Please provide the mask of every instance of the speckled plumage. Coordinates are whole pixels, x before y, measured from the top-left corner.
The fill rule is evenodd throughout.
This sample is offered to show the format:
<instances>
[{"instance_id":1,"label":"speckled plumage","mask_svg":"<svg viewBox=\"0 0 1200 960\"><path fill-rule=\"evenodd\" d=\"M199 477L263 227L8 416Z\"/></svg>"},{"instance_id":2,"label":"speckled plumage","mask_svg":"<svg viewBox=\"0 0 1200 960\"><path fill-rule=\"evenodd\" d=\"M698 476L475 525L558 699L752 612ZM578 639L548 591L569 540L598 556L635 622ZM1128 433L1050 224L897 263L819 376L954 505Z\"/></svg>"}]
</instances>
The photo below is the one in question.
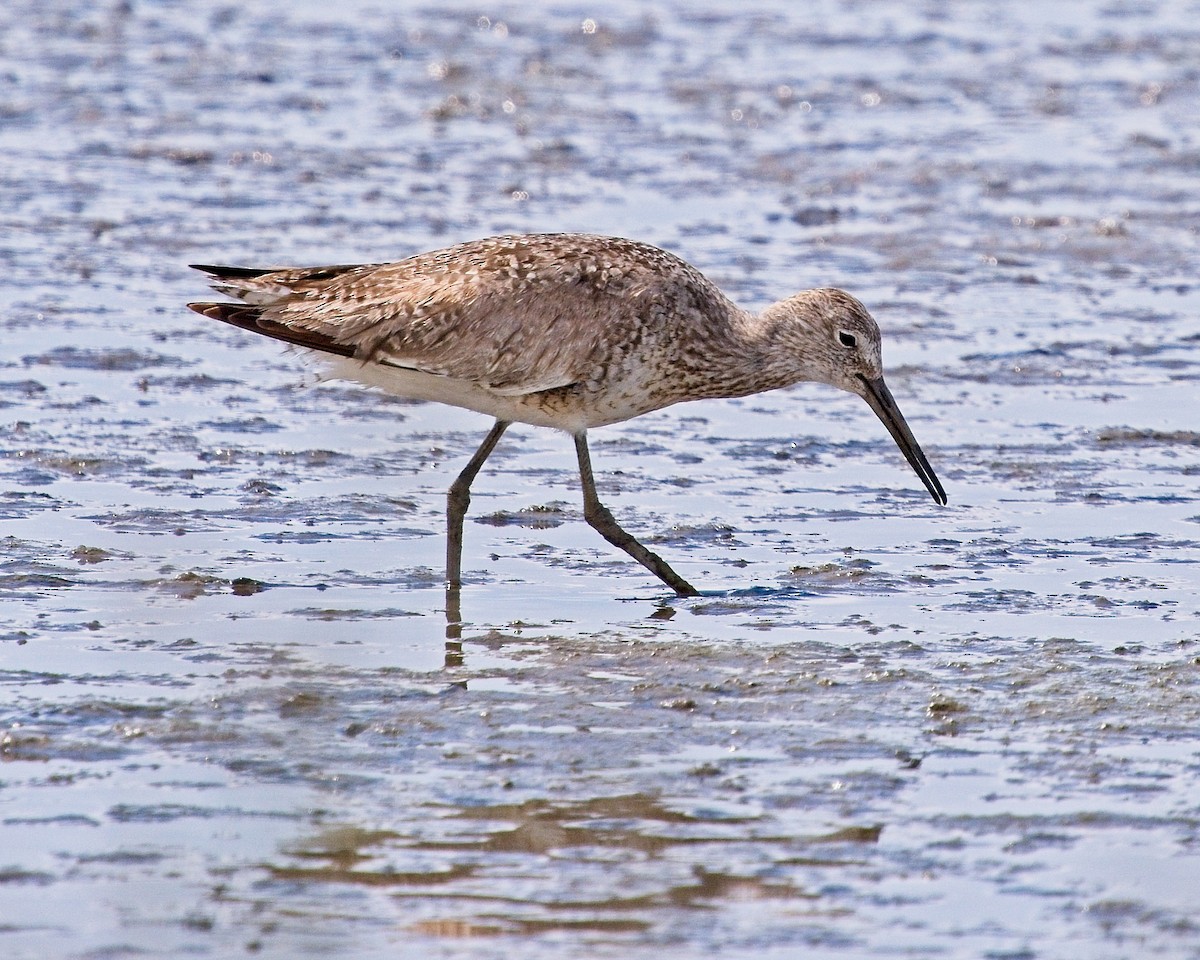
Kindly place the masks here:
<instances>
[{"instance_id":1,"label":"speckled plumage","mask_svg":"<svg viewBox=\"0 0 1200 960\"><path fill-rule=\"evenodd\" d=\"M567 430L581 443L587 428L619 422L681 401L747 395L807 380L820 381L863 396L883 420L936 500L945 501L945 495L883 384L879 330L861 302L831 287L804 291L754 314L739 308L693 266L656 247L624 239L577 234L505 235L469 242L392 263L270 270L200 266L214 278L214 288L243 302L188 304L200 314L319 352L329 362L332 375L359 380L403 396L443 402L489 414L503 426L515 421ZM618 544L674 586L685 585L657 556L651 561L623 542ZM579 449L586 496L590 476L584 446ZM613 543L616 532L601 530Z\"/></svg>"},{"instance_id":2,"label":"speckled plumage","mask_svg":"<svg viewBox=\"0 0 1200 960\"><path fill-rule=\"evenodd\" d=\"M743 395L805 379L810 352L773 357L769 326L731 303L712 282L682 260L653 246L620 239L567 234L490 237L388 264L284 270L237 277L213 267L217 289L244 300L251 308L220 304L195 305L193 309L300 345L350 352L353 362L336 364L336 372L406 395L449 402L508 419L572 431L615 422L684 400ZM411 371L458 382L450 397L445 384L416 383ZM843 305L861 325L867 312L847 296ZM833 291L808 294L815 301L836 296Z\"/></svg>"}]
</instances>

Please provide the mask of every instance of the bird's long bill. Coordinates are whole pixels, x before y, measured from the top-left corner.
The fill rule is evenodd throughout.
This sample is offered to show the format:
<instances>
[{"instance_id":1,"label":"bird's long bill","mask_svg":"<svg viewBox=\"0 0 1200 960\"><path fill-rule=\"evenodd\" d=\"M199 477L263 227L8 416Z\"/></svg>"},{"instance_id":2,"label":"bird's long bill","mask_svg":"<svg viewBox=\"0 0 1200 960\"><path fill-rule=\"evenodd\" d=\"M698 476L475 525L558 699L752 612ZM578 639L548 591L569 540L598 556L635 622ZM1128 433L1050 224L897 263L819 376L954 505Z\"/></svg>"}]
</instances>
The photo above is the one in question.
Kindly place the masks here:
<instances>
[{"instance_id":1,"label":"bird's long bill","mask_svg":"<svg viewBox=\"0 0 1200 960\"><path fill-rule=\"evenodd\" d=\"M909 463L922 481L935 501L942 505L948 503L945 491L903 417L890 391L882 377L871 380L861 377L866 389L862 396L886 427Z\"/></svg>"}]
</instances>

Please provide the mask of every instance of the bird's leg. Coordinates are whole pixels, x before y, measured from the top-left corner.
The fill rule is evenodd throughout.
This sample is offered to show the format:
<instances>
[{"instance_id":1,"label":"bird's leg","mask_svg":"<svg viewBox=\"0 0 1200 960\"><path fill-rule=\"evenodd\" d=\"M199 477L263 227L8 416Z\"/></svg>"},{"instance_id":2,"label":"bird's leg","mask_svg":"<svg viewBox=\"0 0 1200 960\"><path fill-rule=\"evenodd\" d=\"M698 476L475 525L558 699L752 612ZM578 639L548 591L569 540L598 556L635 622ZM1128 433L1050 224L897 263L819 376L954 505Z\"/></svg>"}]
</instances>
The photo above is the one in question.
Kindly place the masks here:
<instances>
[{"instance_id":1,"label":"bird's leg","mask_svg":"<svg viewBox=\"0 0 1200 960\"><path fill-rule=\"evenodd\" d=\"M470 485L509 425L506 421L498 420L475 453L449 489L447 501L447 542L446 581L448 590L457 590L461 585L461 562L464 518L470 502Z\"/></svg>"},{"instance_id":2,"label":"bird's leg","mask_svg":"<svg viewBox=\"0 0 1200 960\"><path fill-rule=\"evenodd\" d=\"M681 577L659 556L645 547L618 524L608 509L603 506L597 496L586 438L586 433L582 431L574 435L583 493L584 507L584 516L588 523L613 545L623 550L647 568L681 596L695 596L699 592Z\"/></svg>"}]
</instances>

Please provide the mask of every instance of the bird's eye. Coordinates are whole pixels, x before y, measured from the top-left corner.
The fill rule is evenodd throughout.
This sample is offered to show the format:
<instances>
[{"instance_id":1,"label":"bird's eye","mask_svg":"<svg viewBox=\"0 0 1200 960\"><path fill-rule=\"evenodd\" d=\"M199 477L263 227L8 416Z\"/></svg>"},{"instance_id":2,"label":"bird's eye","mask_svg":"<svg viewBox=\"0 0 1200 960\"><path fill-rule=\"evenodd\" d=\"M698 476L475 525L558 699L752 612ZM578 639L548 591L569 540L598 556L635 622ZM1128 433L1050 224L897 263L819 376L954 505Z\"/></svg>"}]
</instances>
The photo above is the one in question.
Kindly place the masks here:
<instances>
[{"instance_id":1,"label":"bird's eye","mask_svg":"<svg viewBox=\"0 0 1200 960\"><path fill-rule=\"evenodd\" d=\"M857 346L857 338L853 334L843 330L839 330L837 335L840 343L847 348L852 348Z\"/></svg>"}]
</instances>

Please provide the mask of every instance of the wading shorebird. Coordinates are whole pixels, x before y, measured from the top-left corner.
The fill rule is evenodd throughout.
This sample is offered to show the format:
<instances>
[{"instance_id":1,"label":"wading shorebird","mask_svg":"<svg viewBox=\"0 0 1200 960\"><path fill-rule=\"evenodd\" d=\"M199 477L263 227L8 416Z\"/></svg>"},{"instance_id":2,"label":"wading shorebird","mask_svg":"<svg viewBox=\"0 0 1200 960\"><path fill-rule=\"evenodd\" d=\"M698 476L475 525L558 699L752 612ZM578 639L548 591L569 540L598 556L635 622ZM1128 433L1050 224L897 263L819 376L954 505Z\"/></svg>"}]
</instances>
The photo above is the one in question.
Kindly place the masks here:
<instances>
[{"instance_id":1,"label":"wading shorebird","mask_svg":"<svg viewBox=\"0 0 1200 960\"><path fill-rule=\"evenodd\" d=\"M586 521L612 544L628 553L683 597L697 590L617 523L597 497L587 442L587 429L620 422L682 401L745 396L806 381L822 382L861 396L878 416L936 502L946 504L945 492L883 380L879 328L861 302L839 289L823 288L800 292L755 314L739 308L694 267L662 249L625 239L564 233L500 236L463 243L391 263L267 269L194 265L211 277L213 289L242 301L188 303L198 314L313 351L329 362L329 376L359 381L403 397L451 404L495 417L494 426L449 489L446 579L450 589L460 586L463 526L471 483L511 422L566 430L575 440Z\"/></svg>"}]
</instances>

